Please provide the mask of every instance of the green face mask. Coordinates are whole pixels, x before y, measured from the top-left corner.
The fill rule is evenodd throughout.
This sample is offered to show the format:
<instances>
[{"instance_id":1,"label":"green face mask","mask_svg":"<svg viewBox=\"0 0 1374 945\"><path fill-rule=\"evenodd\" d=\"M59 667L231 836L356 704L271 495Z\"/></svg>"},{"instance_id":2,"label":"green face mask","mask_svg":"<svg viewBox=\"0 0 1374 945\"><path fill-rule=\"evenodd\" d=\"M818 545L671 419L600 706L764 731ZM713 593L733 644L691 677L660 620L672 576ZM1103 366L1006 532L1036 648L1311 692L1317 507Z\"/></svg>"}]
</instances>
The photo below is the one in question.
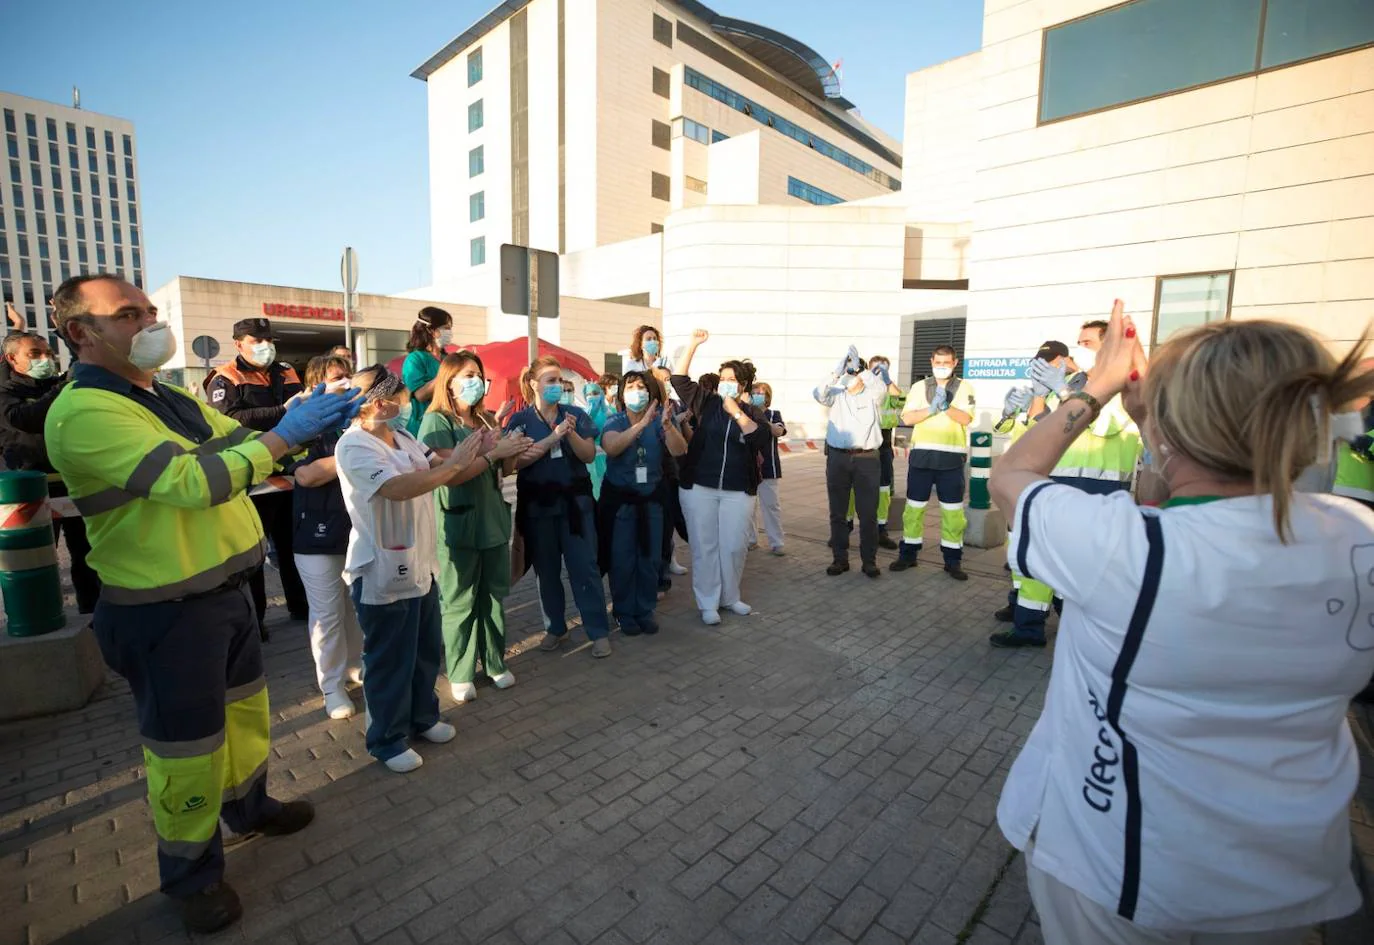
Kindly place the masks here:
<instances>
[{"instance_id":1,"label":"green face mask","mask_svg":"<svg viewBox=\"0 0 1374 945\"><path fill-rule=\"evenodd\" d=\"M28 369L25 373L30 377L34 379L46 379L52 377L57 373L55 361L51 358L44 358L42 359L32 359Z\"/></svg>"}]
</instances>

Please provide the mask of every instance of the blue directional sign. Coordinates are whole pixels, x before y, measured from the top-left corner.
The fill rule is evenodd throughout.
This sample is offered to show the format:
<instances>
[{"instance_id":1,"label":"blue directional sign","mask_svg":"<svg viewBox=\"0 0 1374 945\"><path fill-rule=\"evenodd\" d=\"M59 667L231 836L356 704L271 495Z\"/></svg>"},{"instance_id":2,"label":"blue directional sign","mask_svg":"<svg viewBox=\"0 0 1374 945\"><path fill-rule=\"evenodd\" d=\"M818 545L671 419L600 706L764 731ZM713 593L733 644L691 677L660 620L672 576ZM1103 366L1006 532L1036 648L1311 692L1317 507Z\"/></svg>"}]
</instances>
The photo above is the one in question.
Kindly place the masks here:
<instances>
[{"instance_id":1,"label":"blue directional sign","mask_svg":"<svg viewBox=\"0 0 1374 945\"><path fill-rule=\"evenodd\" d=\"M1027 357L988 357L986 358L968 358L963 361L962 373L965 378L972 379L1021 380L1028 379L1028 367L1032 359Z\"/></svg>"}]
</instances>

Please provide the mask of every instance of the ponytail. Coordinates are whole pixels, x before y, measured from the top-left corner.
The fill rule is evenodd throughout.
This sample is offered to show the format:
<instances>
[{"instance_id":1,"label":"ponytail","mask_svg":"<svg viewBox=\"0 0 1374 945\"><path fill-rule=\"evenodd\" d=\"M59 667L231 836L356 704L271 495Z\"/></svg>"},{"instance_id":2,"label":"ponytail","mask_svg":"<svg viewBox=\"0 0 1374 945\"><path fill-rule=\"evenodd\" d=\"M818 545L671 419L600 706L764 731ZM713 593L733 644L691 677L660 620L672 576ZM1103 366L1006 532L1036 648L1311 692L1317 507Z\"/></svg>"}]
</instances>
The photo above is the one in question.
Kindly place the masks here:
<instances>
[{"instance_id":1,"label":"ponytail","mask_svg":"<svg viewBox=\"0 0 1374 945\"><path fill-rule=\"evenodd\" d=\"M1255 493L1272 495L1274 528L1281 542L1286 543L1292 538L1290 514L1294 482L1304 469L1317 463L1328 462L1330 457L1330 409L1327 397L1329 375L1320 369L1295 373L1270 384L1255 403L1249 446L1249 464Z\"/></svg>"},{"instance_id":2,"label":"ponytail","mask_svg":"<svg viewBox=\"0 0 1374 945\"><path fill-rule=\"evenodd\" d=\"M521 395L528 405L537 407L541 401L532 387L539 372L548 367L555 367L561 369L561 364L555 357L547 355L538 358L522 371L519 378L519 387Z\"/></svg>"}]
</instances>

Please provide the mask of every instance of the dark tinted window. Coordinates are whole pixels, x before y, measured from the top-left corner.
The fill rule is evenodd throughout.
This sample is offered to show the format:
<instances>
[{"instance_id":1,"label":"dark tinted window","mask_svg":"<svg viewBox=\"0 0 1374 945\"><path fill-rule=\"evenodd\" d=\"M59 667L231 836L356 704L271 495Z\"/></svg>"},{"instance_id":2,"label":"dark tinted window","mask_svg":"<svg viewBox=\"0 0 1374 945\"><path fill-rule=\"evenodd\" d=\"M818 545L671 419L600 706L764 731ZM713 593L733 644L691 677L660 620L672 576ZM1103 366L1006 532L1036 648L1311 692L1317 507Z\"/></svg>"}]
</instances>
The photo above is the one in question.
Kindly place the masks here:
<instances>
[{"instance_id":1,"label":"dark tinted window","mask_svg":"<svg viewBox=\"0 0 1374 945\"><path fill-rule=\"evenodd\" d=\"M654 146L665 150L669 150L671 146L670 140L671 136L671 128L668 124L655 120L652 121L651 141Z\"/></svg>"},{"instance_id":2,"label":"dark tinted window","mask_svg":"<svg viewBox=\"0 0 1374 945\"><path fill-rule=\"evenodd\" d=\"M48 117L45 121L48 141L54 142L58 142L58 132L56 120Z\"/></svg>"},{"instance_id":3,"label":"dark tinted window","mask_svg":"<svg viewBox=\"0 0 1374 945\"><path fill-rule=\"evenodd\" d=\"M1261 68L1280 65L1343 49L1374 42L1374 3L1369 0L1268 0Z\"/></svg>"},{"instance_id":4,"label":"dark tinted window","mask_svg":"<svg viewBox=\"0 0 1374 945\"><path fill-rule=\"evenodd\" d=\"M1263 0L1137 0L1131 3L1049 29L1045 36L1040 105L1041 122L1136 101L1254 71Z\"/></svg>"},{"instance_id":5,"label":"dark tinted window","mask_svg":"<svg viewBox=\"0 0 1374 945\"><path fill-rule=\"evenodd\" d=\"M92 127L86 127L86 144L88 148L93 149L97 147L97 141L95 131Z\"/></svg>"},{"instance_id":6,"label":"dark tinted window","mask_svg":"<svg viewBox=\"0 0 1374 945\"><path fill-rule=\"evenodd\" d=\"M32 137L36 137L38 136L36 117L31 114L25 114L25 122L27 134Z\"/></svg>"},{"instance_id":7,"label":"dark tinted window","mask_svg":"<svg viewBox=\"0 0 1374 945\"><path fill-rule=\"evenodd\" d=\"M668 72L655 67L652 71L652 87L655 94L665 98L670 97L670 77Z\"/></svg>"},{"instance_id":8,"label":"dark tinted window","mask_svg":"<svg viewBox=\"0 0 1374 945\"><path fill-rule=\"evenodd\" d=\"M653 36L655 40L671 48L673 35L672 24L669 20L654 13L653 18Z\"/></svg>"},{"instance_id":9,"label":"dark tinted window","mask_svg":"<svg viewBox=\"0 0 1374 945\"><path fill-rule=\"evenodd\" d=\"M670 180L666 175L656 172L651 172L651 196L657 199L666 200L670 199Z\"/></svg>"}]
</instances>

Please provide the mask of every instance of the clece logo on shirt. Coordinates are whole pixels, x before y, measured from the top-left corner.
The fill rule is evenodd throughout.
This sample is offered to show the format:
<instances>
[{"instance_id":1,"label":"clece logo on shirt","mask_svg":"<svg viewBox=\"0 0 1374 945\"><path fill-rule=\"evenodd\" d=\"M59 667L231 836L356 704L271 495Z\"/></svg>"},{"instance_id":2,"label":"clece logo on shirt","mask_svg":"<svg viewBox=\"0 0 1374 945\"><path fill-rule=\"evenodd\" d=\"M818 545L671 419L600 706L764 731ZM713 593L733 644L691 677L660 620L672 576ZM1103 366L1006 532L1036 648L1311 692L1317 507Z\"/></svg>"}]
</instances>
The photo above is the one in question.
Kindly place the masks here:
<instances>
[{"instance_id":1,"label":"clece logo on shirt","mask_svg":"<svg viewBox=\"0 0 1374 945\"><path fill-rule=\"evenodd\" d=\"M1093 762L1090 766L1088 775L1084 777L1082 795L1087 804L1095 810L1104 813L1110 811L1115 793L1114 785L1117 780L1117 768L1120 762L1120 755L1114 741L1112 731L1107 722L1107 714L1095 692L1090 686L1088 690L1089 702L1094 716L1100 725L1092 752Z\"/></svg>"},{"instance_id":2,"label":"clece logo on shirt","mask_svg":"<svg viewBox=\"0 0 1374 945\"><path fill-rule=\"evenodd\" d=\"M399 565L397 569L398 577L404 578L408 575L409 569L407 565Z\"/></svg>"},{"instance_id":3,"label":"clece logo on shirt","mask_svg":"<svg viewBox=\"0 0 1374 945\"><path fill-rule=\"evenodd\" d=\"M222 386L212 392L211 399L211 403L218 403L223 401L226 395L226 391Z\"/></svg>"},{"instance_id":4,"label":"clece logo on shirt","mask_svg":"<svg viewBox=\"0 0 1374 945\"><path fill-rule=\"evenodd\" d=\"M1343 614L1350 607L1350 617L1345 639L1351 649L1362 652L1374 649L1374 613L1371 609L1371 599L1365 594L1368 588L1374 587L1374 544L1353 545L1350 554L1350 563L1353 574L1353 602L1337 598L1327 599L1326 612L1333 617Z\"/></svg>"},{"instance_id":5,"label":"clece logo on shirt","mask_svg":"<svg viewBox=\"0 0 1374 945\"><path fill-rule=\"evenodd\" d=\"M384 472L384 470L378 469L371 474L369 478L370 480L374 480L380 475Z\"/></svg>"}]
</instances>

